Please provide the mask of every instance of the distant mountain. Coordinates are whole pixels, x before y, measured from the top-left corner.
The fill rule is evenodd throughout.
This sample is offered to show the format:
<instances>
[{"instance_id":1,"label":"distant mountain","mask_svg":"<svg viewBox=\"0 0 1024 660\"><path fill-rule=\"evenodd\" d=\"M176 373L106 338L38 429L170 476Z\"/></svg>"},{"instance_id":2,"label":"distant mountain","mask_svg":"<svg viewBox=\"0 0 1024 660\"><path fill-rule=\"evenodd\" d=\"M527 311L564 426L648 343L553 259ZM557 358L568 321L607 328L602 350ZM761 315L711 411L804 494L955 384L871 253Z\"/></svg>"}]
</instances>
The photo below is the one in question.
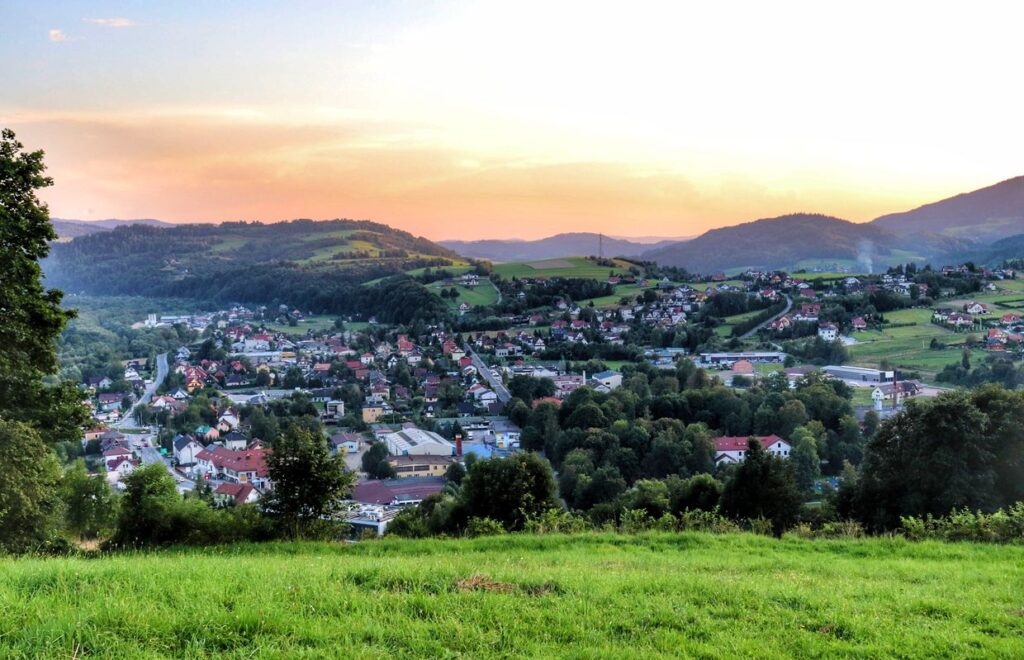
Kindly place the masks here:
<instances>
[{"instance_id":1,"label":"distant mountain","mask_svg":"<svg viewBox=\"0 0 1024 660\"><path fill-rule=\"evenodd\" d=\"M74 219L60 219L54 218L52 223L60 239L65 240L103 231L108 231L120 226L133 225L144 225L162 227L172 227L172 223L154 219L145 219L125 220L113 219L94 221L86 221Z\"/></svg>"},{"instance_id":2,"label":"distant mountain","mask_svg":"<svg viewBox=\"0 0 1024 660\"><path fill-rule=\"evenodd\" d=\"M804 260L861 260L863 268L874 268L876 260L890 256L893 249L899 248L901 241L894 235L881 228L817 214L793 214L712 230L690 241L673 244L645 252L642 257L666 265L685 267L692 272L704 273L739 268L788 268Z\"/></svg>"},{"instance_id":3,"label":"distant mountain","mask_svg":"<svg viewBox=\"0 0 1024 660\"><path fill-rule=\"evenodd\" d=\"M922 206L914 210L882 216L871 223L876 226L900 235L918 234L923 232L943 235L983 243L987 243L1018 234L1024 233L1024 176L1019 176L988 187Z\"/></svg>"},{"instance_id":4,"label":"distant mountain","mask_svg":"<svg viewBox=\"0 0 1024 660\"><path fill-rule=\"evenodd\" d=\"M604 256L634 257L652 249L676 243L676 240L664 240L653 243L638 242L605 236L602 241L599 233L580 232L557 234L547 238L530 241L514 239L503 240L499 239L471 241L448 240L437 243L466 257L484 259L499 262L532 261L570 256L592 256L603 252Z\"/></svg>"}]
</instances>

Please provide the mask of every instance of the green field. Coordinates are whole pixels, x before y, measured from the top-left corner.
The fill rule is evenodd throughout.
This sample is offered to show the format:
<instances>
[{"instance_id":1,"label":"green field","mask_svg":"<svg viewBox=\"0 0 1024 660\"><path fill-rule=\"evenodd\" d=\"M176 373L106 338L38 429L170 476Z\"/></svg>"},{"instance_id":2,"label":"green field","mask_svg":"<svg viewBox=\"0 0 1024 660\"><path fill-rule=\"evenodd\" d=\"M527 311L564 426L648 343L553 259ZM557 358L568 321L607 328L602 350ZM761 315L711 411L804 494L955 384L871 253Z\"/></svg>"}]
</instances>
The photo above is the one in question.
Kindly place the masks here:
<instances>
[{"instance_id":1,"label":"green field","mask_svg":"<svg viewBox=\"0 0 1024 660\"><path fill-rule=\"evenodd\" d=\"M307 331L311 329L315 332L321 333L332 328L333 330L336 317L332 316L309 316L300 321L297 326L291 326L287 324L268 322L263 324L270 332L279 332L292 335L305 335Z\"/></svg>"},{"instance_id":2,"label":"green field","mask_svg":"<svg viewBox=\"0 0 1024 660\"><path fill-rule=\"evenodd\" d=\"M450 308L456 308L463 303L467 303L472 306L488 306L497 303L498 291L488 280L482 280L476 287L467 287L460 284L456 285L446 285L442 282L434 282L427 287L432 293L439 294L441 290L455 288L459 293L459 297L455 299L445 298L443 299Z\"/></svg>"},{"instance_id":3,"label":"green field","mask_svg":"<svg viewBox=\"0 0 1024 660\"><path fill-rule=\"evenodd\" d=\"M489 537L472 540L377 541L352 545L276 544L124 555L93 559L6 559L0 565L0 656L9 658L158 657L604 657L788 658L793 657L1021 657L1024 653L1024 547L880 539L835 541L767 538L748 534L653 533L637 536L602 535Z\"/></svg>"},{"instance_id":4,"label":"green field","mask_svg":"<svg viewBox=\"0 0 1024 660\"><path fill-rule=\"evenodd\" d=\"M506 278L565 277L605 280L612 271L621 275L628 274L629 262L621 260L614 260L617 266L613 268L599 265L586 257L565 257L567 258L540 260L529 262L495 264L492 271Z\"/></svg>"}]
</instances>

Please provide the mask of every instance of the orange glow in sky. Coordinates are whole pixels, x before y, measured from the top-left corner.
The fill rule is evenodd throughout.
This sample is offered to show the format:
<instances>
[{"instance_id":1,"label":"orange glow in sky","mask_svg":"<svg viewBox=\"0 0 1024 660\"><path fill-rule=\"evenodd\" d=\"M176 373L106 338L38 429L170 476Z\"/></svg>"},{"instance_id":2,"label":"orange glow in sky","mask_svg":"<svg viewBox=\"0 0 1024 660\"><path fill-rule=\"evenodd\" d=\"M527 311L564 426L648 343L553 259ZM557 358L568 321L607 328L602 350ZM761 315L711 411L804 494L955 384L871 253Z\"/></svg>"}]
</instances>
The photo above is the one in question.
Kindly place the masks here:
<instances>
[{"instance_id":1,"label":"orange glow in sky","mask_svg":"<svg viewBox=\"0 0 1024 660\"><path fill-rule=\"evenodd\" d=\"M860 222L1023 174L1024 131L1019 130L1024 91L1019 83L1021 7L1017 3L619 2L288 3L254 2L228 8L217 3L168 3L123 14L106 3L62 2L0 7L0 125L12 127L28 148L43 148L56 185L44 194L55 218L158 218L172 221L275 220L300 217L373 219L432 238L539 237L563 231L601 231L612 235L685 236L727 224L798 211L821 212Z\"/></svg>"}]
</instances>

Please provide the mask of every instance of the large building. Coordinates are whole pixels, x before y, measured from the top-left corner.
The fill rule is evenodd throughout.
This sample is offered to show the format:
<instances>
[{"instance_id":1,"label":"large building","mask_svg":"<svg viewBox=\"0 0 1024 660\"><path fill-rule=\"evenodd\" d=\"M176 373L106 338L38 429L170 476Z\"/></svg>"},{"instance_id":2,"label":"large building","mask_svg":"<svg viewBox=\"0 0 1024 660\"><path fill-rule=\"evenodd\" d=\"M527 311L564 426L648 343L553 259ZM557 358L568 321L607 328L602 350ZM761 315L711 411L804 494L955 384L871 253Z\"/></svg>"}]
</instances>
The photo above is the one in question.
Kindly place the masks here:
<instances>
[{"instance_id":1,"label":"large building","mask_svg":"<svg viewBox=\"0 0 1024 660\"><path fill-rule=\"evenodd\" d=\"M853 384L861 383L870 384L890 383L895 381L895 372L882 370L849 366L831 366L822 367L823 372L834 378L849 382Z\"/></svg>"},{"instance_id":2,"label":"large building","mask_svg":"<svg viewBox=\"0 0 1024 660\"><path fill-rule=\"evenodd\" d=\"M700 353L700 361L703 365L714 366L728 366L740 360L744 360L755 364L762 363L784 363L787 354L783 352L721 352L719 353Z\"/></svg>"},{"instance_id":3,"label":"large building","mask_svg":"<svg viewBox=\"0 0 1024 660\"><path fill-rule=\"evenodd\" d=\"M436 433L417 428L409 428L388 434L383 438L389 453L393 456L408 456L412 455L421 456L427 455L434 456L454 456L457 451L454 444Z\"/></svg>"},{"instance_id":4,"label":"large building","mask_svg":"<svg viewBox=\"0 0 1024 660\"><path fill-rule=\"evenodd\" d=\"M450 456L422 455L400 455L387 458L389 464L394 470L397 478L422 477L443 477L455 458Z\"/></svg>"}]
</instances>

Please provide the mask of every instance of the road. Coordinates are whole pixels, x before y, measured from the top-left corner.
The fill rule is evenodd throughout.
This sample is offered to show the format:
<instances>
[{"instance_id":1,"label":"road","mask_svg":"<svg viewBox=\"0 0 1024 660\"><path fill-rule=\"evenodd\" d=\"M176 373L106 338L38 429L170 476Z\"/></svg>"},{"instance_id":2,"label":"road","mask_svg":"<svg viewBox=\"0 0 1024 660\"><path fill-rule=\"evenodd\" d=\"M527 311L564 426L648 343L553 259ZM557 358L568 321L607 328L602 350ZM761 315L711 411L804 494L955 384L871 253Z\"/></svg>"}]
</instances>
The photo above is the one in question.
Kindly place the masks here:
<instances>
[{"instance_id":1,"label":"road","mask_svg":"<svg viewBox=\"0 0 1024 660\"><path fill-rule=\"evenodd\" d=\"M499 377L495 376L490 369L476 353L471 349L467 347L467 353L471 357L474 366L480 374L488 383L496 394L500 402L505 403L511 400L512 396Z\"/></svg>"},{"instance_id":2,"label":"road","mask_svg":"<svg viewBox=\"0 0 1024 660\"><path fill-rule=\"evenodd\" d=\"M157 355L157 374L150 385L146 388L139 400L119 421L113 425L117 428L130 427L137 423L134 419L134 411L136 407L148 404L157 390L167 377L169 370L167 358L167 353Z\"/></svg>"},{"instance_id":3,"label":"road","mask_svg":"<svg viewBox=\"0 0 1024 660\"><path fill-rule=\"evenodd\" d=\"M500 305L502 301L502 294L500 288L488 277L488 281L493 288L495 289L497 296L496 300L495 305Z\"/></svg>"},{"instance_id":4,"label":"road","mask_svg":"<svg viewBox=\"0 0 1024 660\"><path fill-rule=\"evenodd\" d=\"M786 302L786 306L784 310L760 324L754 327L754 328L740 336L740 339L747 339L757 333L757 331L767 326L790 311L792 307L792 298L788 295L784 295Z\"/></svg>"}]
</instances>

